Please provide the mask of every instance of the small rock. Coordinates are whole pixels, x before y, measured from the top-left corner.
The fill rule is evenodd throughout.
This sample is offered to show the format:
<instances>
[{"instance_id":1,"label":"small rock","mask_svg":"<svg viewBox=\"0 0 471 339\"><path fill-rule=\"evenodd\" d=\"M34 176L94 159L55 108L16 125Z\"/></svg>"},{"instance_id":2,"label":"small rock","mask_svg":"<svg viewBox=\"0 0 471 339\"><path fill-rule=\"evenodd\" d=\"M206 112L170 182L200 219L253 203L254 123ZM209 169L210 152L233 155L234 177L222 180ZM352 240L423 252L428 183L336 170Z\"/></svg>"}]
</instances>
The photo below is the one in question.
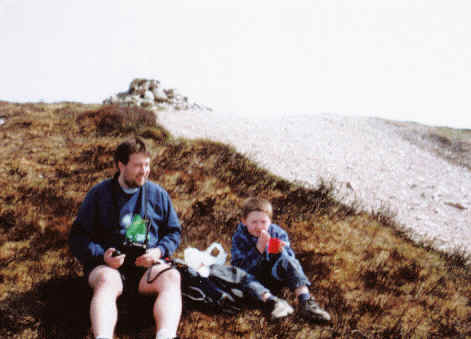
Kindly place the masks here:
<instances>
[{"instance_id":1,"label":"small rock","mask_svg":"<svg viewBox=\"0 0 471 339\"><path fill-rule=\"evenodd\" d=\"M164 102L168 101L168 97L167 96L163 90L159 88L154 88L153 91L154 96L155 100L155 101L160 102Z\"/></svg>"},{"instance_id":2,"label":"small rock","mask_svg":"<svg viewBox=\"0 0 471 339\"><path fill-rule=\"evenodd\" d=\"M462 210L466 210L467 208L461 204L459 203L449 202L445 202L445 204L446 204L457 209Z\"/></svg>"},{"instance_id":3,"label":"small rock","mask_svg":"<svg viewBox=\"0 0 471 339\"><path fill-rule=\"evenodd\" d=\"M166 95L169 99L173 99L175 96L175 94L176 90L172 89L166 89L168 90L164 90L164 91Z\"/></svg>"},{"instance_id":4,"label":"small rock","mask_svg":"<svg viewBox=\"0 0 471 339\"><path fill-rule=\"evenodd\" d=\"M144 93L144 99L150 101L154 101L154 96L153 92L152 92L148 90L147 89Z\"/></svg>"}]
</instances>

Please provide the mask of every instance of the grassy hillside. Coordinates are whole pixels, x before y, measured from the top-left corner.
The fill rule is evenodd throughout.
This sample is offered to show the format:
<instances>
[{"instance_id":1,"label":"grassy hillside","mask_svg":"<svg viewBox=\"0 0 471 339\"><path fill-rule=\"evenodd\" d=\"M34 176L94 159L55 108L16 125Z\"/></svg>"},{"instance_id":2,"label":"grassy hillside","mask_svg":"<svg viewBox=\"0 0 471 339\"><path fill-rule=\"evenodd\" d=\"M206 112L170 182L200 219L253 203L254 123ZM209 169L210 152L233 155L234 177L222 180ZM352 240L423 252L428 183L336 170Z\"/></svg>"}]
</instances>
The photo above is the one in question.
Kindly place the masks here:
<instances>
[{"instance_id":1,"label":"grassy hillside","mask_svg":"<svg viewBox=\"0 0 471 339\"><path fill-rule=\"evenodd\" d=\"M179 331L181 338L442 338L471 337L471 273L461 254L446 255L412 243L397 231L388 215L369 215L334 201L328 183L318 188L303 188L268 173L228 146L206 140L176 139L154 121L153 114L145 110L71 103L47 104L20 104L0 102L0 115L6 122L0 126L1 159L0 182L2 189L0 196L0 337L27 338L91 338L88 316L89 291L81 278L83 273L66 246L68 232L84 195L96 183L113 174L112 152L123 137L136 134L145 138L153 153L151 179L161 184L170 193L184 228L183 242L175 256L181 257L186 246L204 248L214 241L220 241L228 251L231 237L239 217L237 207L247 195L258 194L270 199L274 206L274 220L288 231L294 248L312 284L312 292L333 317L331 324L306 323L293 316L274 323L267 320L259 310L247 310L236 316L212 315L185 308ZM120 299L122 309L116 338L151 338L154 328L148 302L130 304ZM284 292L285 297L292 301L292 296Z\"/></svg>"}]
</instances>

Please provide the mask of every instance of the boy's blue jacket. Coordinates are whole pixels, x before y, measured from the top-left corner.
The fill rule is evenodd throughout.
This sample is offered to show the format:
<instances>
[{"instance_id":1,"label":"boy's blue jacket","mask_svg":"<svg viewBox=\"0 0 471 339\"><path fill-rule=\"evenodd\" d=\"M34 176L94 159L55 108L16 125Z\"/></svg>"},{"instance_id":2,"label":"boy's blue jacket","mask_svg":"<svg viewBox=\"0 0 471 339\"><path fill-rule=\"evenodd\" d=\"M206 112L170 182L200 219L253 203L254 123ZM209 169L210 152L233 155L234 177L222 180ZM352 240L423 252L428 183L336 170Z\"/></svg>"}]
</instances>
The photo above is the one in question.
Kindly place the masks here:
<instances>
[{"instance_id":1,"label":"boy's blue jacket","mask_svg":"<svg viewBox=\"0 0 471 339\"><path fill-rule=\"evenodd\" d=\"M116 176L112 179L108 179L94 186L87 194L79 210L78 215L73 224L69 238L69 243L72 253L84 267L86 273L90 272L94 267L104 263L103 259L104 251L111 247L118 248L122 244L126 230L126 226L123 220L131 214L139 214L141 201L140 196L142 188L133 194L123 193ZM168 194L162 187L147 180L145 184L146 194L146 214L150 221L148 240L148 248L160 247L163 257L171 256L181 242L181 226Z\"/></svg>"},{"instance_id":2,"label":"boy's blue jacket","mask_svg":"<svg viewBox=\"0 0 471 339\"><path fill-rule=\"evenodd\" d=\"M239 223L235 232L232 238L231 259L231 264L241 268L252 274L256 274L258 268L265 263L269 261L272 254L268 254L267 249L261 254L256 247L258 238L250 234L244 224ZM296 256L290 246L287 232L285 231L279 226L275 224L271 224L268 229L268 232L272 238L277 238L285 242L286 244L283 248L281 255L286 255L294 257Z\"/></svg>"}]
</instances>

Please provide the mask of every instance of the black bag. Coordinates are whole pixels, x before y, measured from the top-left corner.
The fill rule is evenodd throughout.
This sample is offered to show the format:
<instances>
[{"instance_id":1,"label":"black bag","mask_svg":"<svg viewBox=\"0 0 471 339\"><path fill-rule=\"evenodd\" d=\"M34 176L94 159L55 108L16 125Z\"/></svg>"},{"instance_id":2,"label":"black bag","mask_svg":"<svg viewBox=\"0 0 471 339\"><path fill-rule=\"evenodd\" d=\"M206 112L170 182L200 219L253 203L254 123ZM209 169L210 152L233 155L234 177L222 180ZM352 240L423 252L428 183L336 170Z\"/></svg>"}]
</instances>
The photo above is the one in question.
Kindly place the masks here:
<instances>
[{"instance_id":1,"label":"black bag","mask_svg":"<svg viewBox=\"0 0 471 339\"><path fill-rule=\"evenodd\" d=\"M245 271L229 265L219 265L215 264L210 266L210 273L208 277L203 276L180 260L174 260L174 267L177 268L181 276L181 286L183 301L185 305L191 308L195 308L205 312L223 313L233 315L239 313L247 296L247 292L244 287Z\"/></svg>"}]
</instances>

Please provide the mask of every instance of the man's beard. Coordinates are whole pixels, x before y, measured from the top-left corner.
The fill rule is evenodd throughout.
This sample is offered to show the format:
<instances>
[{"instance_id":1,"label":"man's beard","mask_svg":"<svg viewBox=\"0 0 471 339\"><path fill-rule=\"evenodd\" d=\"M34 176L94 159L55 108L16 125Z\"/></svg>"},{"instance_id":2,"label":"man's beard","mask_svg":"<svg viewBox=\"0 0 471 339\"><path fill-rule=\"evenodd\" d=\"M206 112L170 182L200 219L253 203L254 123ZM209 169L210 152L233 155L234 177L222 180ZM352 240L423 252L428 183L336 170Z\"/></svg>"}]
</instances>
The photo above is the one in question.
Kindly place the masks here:
<instances>
[{"instance_id":1,"label":"man's beard","mask_svg":"<svg viewBox=\"0 0 471 339\"><path fill-rule=\"evenodd\" d=\"M127 187L132 189L141 187L142 185L137 182L134 178L132 179L128 178L125 172L124 174L124 182ZM145 180L144 181L145 183Z\"/></svg>"},{"instance_id":2,"label":"man's beard","mask_svg":"<svg viewBox=\"0 0 471 339\"><path fill-rule=\"evenodd\" d=\"M126 179L124 181L126 186L131 189L140 187L140 185L139 185L133 180L134 181L130 181Z\"/></svg>"}]
</instances>

